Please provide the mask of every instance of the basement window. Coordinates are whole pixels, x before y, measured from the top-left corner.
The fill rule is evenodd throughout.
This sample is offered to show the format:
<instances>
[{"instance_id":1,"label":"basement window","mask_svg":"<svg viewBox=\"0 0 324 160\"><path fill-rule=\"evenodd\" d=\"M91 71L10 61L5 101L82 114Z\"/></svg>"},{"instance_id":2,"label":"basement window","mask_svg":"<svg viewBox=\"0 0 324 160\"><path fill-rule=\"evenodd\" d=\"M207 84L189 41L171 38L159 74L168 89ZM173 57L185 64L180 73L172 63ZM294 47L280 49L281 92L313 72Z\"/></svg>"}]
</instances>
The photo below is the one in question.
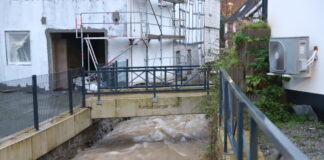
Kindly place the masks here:
<instances>
[{"instance_id":1,"label":"basement window","mask_svg":"<svg viewBox=\"0 0 324 160\"><path fill-rule=\"evenodd\" d=\"M6 40L6 45L7 61L9 65L30 65L31 63L30 41L30 33L27 31L7 31L5 32Z\"/></svg>"}]
</instances>

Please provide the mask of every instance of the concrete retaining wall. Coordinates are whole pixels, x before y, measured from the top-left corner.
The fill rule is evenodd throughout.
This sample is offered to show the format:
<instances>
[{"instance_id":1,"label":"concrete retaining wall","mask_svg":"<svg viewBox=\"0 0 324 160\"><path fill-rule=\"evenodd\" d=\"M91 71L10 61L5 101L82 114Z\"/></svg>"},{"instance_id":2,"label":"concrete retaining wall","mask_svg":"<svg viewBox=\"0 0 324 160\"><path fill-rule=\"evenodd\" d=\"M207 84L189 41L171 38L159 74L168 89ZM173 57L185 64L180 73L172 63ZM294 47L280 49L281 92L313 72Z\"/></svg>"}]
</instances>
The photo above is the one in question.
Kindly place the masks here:
<instances>
[{"instance_id":1,"label":"concrete retaining wall","mask_svg":"<svg viewBox=\"0 0 324 160\"><path fill-rule=\"evenodd\" d=\"M87 99L87 106L91 106L88 108L83 108L77 109L73 115L67 113L54 119L50 122L42 125L39 131L30 128L11 136L12 138L0 143L0 160L31 160L39 158L71 139L87 128L92 124L92 119L96 119L118 117L127 117L163 115L188 114L201 113L199 108L203 99L207 92L186 92L184 93L161 93L157 94L158 98L156 104L152 100L152 94L113 95L102 96L102 104L98 106L96 97L91 97Z\"/></svg>"},{"instance_id":2,"label":"concrete retaining wall","mask_svg":"<svg viewBox=\"0 0 324 160\"><path fill-rule=\"evenodd\" d=\"M86 108L75 110L75 114L73 115L66 114L53 120L52 122L42 126L39 131L31 130L1 144L0 145L0 160L29 160L36 159L47 153L62 144L76 135L91 125L90 109Z\"/></svg>"}]
</instances>

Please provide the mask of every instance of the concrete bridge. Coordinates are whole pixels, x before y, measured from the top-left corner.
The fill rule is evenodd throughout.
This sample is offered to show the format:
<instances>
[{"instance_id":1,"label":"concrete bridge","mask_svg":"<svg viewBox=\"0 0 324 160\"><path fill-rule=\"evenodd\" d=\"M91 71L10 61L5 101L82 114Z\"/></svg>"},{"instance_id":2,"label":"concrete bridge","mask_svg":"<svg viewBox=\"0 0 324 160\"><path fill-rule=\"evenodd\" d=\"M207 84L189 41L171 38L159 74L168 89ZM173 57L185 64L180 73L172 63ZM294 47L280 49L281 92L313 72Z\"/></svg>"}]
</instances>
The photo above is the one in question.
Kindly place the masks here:
<instances>
[{"instance_id":1,"label":"concrete bridge","mask_svg":"<svg viewBox=\"0 0 324 160\"><path fill-rule=\"evenodd\" d=\"M138 94L106 95L101 97L101 104L97 104L97 97L91 97L87 99L87 104L91 109L91 118L95 119L100 118L125 117L151 116L158 116L178 114L188 114L201 113L199 108L202 100L206 93L207 92L179 92L175 93L158 93L156 101L152 98L152 94Z\"/></svg>"},{"instance_id":2,"label":"concrete bridge","mask_svg":"<svg viewBox=\"0 0 324 160\"><path fill-rule=\"evenodd\" d=\"M203 83L187 84L183 78L182 73L185 68L180 68L180 78L178 78L178 69L169 69L175 71L174 76L173 83L169 83L167 75L161 83L156 83L156 72L161 70L158 68L153 68L153 83L149 81L149 68L132 71L141 74L146 74L145 85L139 86L132 86L133 88L125 88L125 86L112 85L106 84L106 88L98 88L96 93L85 92L85 86L84 75L82 85L83 90L82 107L75 109L73 114L67 112L48 121L42 122L38 130L31 127L10 136L5 139L0 140L0 160L30 160L39 158L77 135L92 124L93 119L120 117L157 116L201 113L200 106L209 88L209 83L207 74L208 70L203 71L203 79ZM248 159L257 160L260 154L258 147L258 131L263 132L273 145L280 153L284 159L309 159L252 103L234 82L224 70L220 70L220 80L219 91L220 95L219 108L219 139L222 146L224 155L231 153L239 160ZM246 137L244 124L249 120L249 136ZM69 94L69 102L72 102L73 95ZM130 72L129 67L121 72ZM97 79L100 79L101 74L99 71ZM247 116L243 116L246 109ZM194 78L187 77L190 81ZM100 86L101 81L98 81L98 86ZM168 73L164 68L163 72ZM73 106L69 109L73 111ZM131 92L133 94L124 94Z\"/></svg>"},{"instance_id":3,"label":"concrete bridge","mask_svg":"<svg viewBox=\"0 0 324 160\"><path fill-rule=\"evenodd\" d=\"M97 105L97 96L91 96L86 99L86 107L77 109L75 111L71 116L68 112L56 117L49 122L40 125L40 127L38 131L33 128L28 128L4 139L0 143L0 160L29 160L36 159L47 153L77 135L92 124L93 119L120 117L156 116L180 114L189 114L202 113L199 108L204 97L208 93L200 91L196 92L184 92L162 93L157 93L156 95L157 99L152 99L152 93L108 95L101 96L101 104Z\"/></svg>"}]
</instances>

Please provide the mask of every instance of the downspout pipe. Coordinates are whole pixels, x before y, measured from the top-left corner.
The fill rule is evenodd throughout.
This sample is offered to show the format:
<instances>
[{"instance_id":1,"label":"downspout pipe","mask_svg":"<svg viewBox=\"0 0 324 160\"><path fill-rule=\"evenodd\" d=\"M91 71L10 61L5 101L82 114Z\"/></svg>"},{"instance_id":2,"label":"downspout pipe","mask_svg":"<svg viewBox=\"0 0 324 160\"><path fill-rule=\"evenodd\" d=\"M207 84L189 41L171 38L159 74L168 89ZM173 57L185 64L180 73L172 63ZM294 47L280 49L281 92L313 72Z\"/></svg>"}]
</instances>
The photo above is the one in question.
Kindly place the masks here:
<instances>
[{"instance_id":1,"label":"downspout pipe","mask_svg":"<svg viewBox=\"0 0 324 160\"><path fill-rule=\"evenodd\" d=\"M263 21L267 22L268 18L268 0L262 0L262 15Z\"/></svg>"}]
</instances>

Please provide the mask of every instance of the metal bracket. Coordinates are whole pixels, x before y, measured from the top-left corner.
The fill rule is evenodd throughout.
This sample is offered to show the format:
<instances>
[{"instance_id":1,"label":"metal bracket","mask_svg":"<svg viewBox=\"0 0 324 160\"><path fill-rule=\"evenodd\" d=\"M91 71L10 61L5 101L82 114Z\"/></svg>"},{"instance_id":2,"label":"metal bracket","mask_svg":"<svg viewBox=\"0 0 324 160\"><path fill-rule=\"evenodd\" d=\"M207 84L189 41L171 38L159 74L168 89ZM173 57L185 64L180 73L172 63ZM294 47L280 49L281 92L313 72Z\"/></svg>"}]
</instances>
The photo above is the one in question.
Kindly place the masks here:
<instances>
[{"instance_id":1,"label":"metal bracket","mask_svg":"<svg viewBox=\"0 0 324 160\"><path fill-rule=\"evenodd\" d=\"M158 101L158 98L153 96L152 98L152 102L155 103L159 102Z\"/></svg>"}]
</instances>

